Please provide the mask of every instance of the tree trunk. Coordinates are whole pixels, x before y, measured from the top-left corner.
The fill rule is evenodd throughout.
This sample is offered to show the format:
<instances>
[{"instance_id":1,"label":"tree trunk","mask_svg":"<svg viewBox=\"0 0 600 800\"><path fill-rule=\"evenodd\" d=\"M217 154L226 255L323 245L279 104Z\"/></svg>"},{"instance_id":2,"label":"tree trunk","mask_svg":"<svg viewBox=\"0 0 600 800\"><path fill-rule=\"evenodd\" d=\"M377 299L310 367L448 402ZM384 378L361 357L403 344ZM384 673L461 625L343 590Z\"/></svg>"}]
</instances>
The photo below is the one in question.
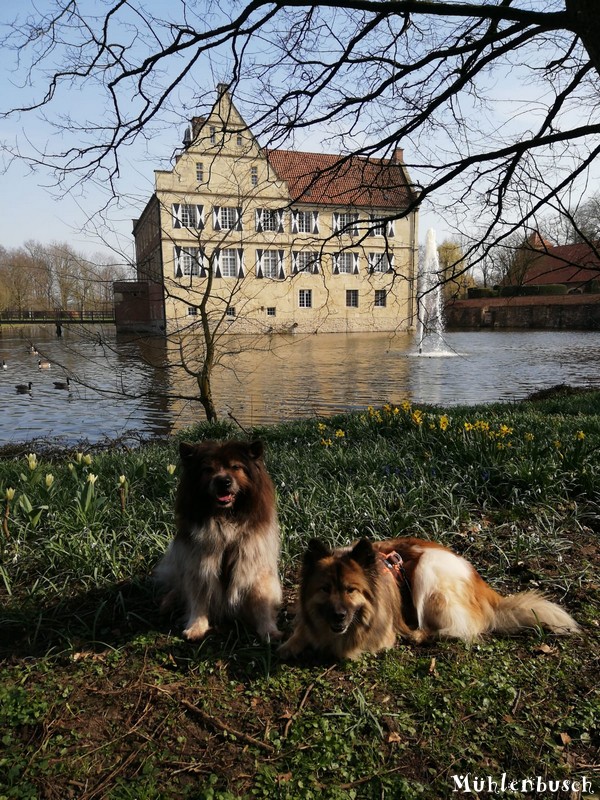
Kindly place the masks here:
<instances>
[{"instance_id":1,"label":"tree trunk","mask_svg":"<svg viewBox=\"0 0 600 800\"><path fill-rule=\"evenodd\" d=\"M565 0L565 7L571 19L569 28L577 34L584 45L597 74L600 75L600 20L598 0Z\"/></svg>"}]
</instances>

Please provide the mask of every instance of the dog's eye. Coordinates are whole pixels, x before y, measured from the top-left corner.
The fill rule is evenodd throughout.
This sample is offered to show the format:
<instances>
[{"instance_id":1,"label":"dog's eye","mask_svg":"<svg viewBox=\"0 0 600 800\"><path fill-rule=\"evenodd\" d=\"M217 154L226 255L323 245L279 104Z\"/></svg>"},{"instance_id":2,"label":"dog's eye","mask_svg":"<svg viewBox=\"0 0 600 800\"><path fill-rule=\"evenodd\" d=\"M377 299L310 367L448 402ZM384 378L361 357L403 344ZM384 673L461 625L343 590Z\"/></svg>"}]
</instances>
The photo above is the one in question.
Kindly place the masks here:
<instances>
[{"instance_id":1,"label":"dog's eye","mask_svg":"<svg viewBox=\"0 0 600 800\"><path fill-rule=\"evenodd\" d=\"M352 586L347 586L345 587L345 591L347 594L351 594L354 593L356 590L356 588Z\"/></svg>"},{"instance_id":2,"label":"dog's eye","mask_svg":"<svg viewBox=\"0 0 600 800\"><path fill-rule=\"evenodd\" d=\"M230 466L230 470L234 472L238 472L243 470L244 469L242 465L240 464L231 464Z\"/></svg>"}]
</instances>

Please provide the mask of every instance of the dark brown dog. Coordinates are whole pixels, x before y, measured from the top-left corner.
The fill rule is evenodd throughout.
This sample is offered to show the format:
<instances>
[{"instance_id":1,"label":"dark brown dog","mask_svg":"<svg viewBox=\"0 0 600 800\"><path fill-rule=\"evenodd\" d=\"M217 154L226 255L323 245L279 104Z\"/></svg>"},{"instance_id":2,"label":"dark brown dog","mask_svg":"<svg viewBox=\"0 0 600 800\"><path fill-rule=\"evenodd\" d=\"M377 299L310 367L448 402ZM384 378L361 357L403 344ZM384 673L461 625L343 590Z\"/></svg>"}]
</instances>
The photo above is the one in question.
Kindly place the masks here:
<instances>
[{"instance_id":1,"label":"dark brown dog","mask_svg":"<svg viewBox=\"0 0 600 800\"><path fill-rule=\"evenodd\" d=\"M238 618L253 625L261 638L281 638L275 619L281 601L281 589L278 572L280 537L276 511L274 487L263 463L263 446L261 442L228 441L221 443L211 441L199 444L180 443L182 473L177 492L175 510L177 533L156 570L157 578L167 591L167 601L183 600L188 614L184 634L189 640L200 640L213 624L224 618Z\"/></svg>"}]
</instances>

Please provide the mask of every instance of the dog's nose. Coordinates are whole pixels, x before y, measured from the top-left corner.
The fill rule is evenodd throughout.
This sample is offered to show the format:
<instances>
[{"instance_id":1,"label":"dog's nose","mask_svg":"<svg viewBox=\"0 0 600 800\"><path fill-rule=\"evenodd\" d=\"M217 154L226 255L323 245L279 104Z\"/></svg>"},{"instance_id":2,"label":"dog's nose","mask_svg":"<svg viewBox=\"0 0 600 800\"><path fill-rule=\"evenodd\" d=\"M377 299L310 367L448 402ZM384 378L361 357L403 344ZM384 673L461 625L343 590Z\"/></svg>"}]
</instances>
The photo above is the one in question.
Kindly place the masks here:
<instances>
[{"instance_id":1,"label":"dog's nose","mask_svg":"<svg viewBox=\"0 0 600 800\"><path fill-rule=\"evenodd\" d=\"M229 490L232 485L232 481L230 477L225 475L226 476L217 476L215 480L215 485L221 490Z\"/></svg>"},{"instance_id":2,"label":"dog's nose","mask_svg":"<svg viewBox=\"0 0 600 800\"><path fill-rule=\"evenodd\" d=\"M333 609L333 619L337 622L343 622L346 617L346 610L344 609Z\"/></svg>"}]
</instances>

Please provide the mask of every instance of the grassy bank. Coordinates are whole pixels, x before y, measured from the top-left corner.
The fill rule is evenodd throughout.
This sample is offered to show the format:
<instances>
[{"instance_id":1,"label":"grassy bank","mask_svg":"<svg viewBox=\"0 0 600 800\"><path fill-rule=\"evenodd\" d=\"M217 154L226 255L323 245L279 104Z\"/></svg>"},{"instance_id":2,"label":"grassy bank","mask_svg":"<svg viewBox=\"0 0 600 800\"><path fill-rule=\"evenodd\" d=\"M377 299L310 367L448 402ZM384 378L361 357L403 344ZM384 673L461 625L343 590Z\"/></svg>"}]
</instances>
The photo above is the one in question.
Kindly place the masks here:
<instances>
[{"instance_id":1,"label":"grassy bank","mask_svg":"<svg viewBox=\"0 0 600 800\"><path fill-rule=\"evenodd\" d=\"M177 480L177 443L94 453L12 453L0 461L1 562L0 693L0 798L101 798L143 800L154 798L447 798L461 775L513 780L588 781L600 793L598 694L600 599L598 535L600 528L600 393L584 393L536 402L445 410L399 404L326 420L312 420L251 431L266 442L268 465L277 487L283 535L283 569L288 601L293 599L295 570L308 537L318 535L338 545L361 535L376 538L407 534L440 540L468 557L494 587L505 594L536 586L567 607L585 629L582 636L566 640L536 632L520 637L486 640L472 646L448 641L419 647L400 644L395 650L348 664L327 664L309 658L298 664L280 664L275 651L239 627L224 629L195 647L180 639L179 620L160 618L149 575L172 534L173 493ZM200 426L185 438L203 438L216 433ZM222 425L216 436L239 435Z\"/></svg>"}]
</instances>

